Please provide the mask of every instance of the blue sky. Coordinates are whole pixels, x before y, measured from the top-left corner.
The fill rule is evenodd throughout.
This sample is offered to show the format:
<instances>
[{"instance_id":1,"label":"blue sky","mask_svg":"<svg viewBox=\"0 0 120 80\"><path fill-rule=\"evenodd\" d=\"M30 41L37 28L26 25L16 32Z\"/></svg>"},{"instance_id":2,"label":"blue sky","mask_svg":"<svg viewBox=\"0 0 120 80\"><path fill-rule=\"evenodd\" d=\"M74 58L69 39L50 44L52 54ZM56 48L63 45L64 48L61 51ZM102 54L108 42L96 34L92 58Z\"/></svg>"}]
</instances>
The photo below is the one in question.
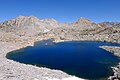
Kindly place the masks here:
<instances>
[{"instance_id":1,"label":"blue sky","mask_svg":"<svg viewBox=\"0 0 120 80\"><path fill-rule=\"evenodd\" d=\"M20 15L27 16L28 16L32 15L37 17L41 19L48 18L53 18L59 21L60 22L68 22L70 23L80 18L81 17L83 17L95 22L99 23L100 22L107 21L111 21L120 22L120 0L0 0L0 22L14 18Z\"/></svg>"}]
</instances>

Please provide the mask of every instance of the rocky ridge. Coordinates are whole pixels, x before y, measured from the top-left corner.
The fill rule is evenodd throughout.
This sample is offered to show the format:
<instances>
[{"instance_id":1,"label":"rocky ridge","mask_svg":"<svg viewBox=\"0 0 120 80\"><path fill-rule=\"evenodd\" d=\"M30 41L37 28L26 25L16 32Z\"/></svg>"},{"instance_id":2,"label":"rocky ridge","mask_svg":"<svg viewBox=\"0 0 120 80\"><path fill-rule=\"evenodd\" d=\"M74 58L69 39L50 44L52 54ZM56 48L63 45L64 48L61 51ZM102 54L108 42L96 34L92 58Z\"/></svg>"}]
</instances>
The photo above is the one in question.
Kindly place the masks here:
<instances>
[{"instance_id":1,"label":"rocky ridge","mask_svg":"<svg viewBox=\"0 0 120 80\"><path fill-rule=\"evenodd\" d=\"M43 33L48 31L52 29L52 28L56 28L60 26L58 22L56 20L52 19L47 19L41 20L36 17L32 16L20 16L16 18L15 18L11 20L10 20L0 23L0 31L9 32L16 34L20 36L23 36L28 35L26 36L37 35L39 33Z\"/></svg>"},{"instance_id":2,"label":"rocky ridge","mask_svg":"<svg viewBox=\"0 0 120 80\"><path fill-rule=\"evenodd\" d=\"M112 27L117 26L115 27L120 26L120 22L103 22L98 24L102 25L100 26L105 26Z\"/></svg>"}]
</instances>

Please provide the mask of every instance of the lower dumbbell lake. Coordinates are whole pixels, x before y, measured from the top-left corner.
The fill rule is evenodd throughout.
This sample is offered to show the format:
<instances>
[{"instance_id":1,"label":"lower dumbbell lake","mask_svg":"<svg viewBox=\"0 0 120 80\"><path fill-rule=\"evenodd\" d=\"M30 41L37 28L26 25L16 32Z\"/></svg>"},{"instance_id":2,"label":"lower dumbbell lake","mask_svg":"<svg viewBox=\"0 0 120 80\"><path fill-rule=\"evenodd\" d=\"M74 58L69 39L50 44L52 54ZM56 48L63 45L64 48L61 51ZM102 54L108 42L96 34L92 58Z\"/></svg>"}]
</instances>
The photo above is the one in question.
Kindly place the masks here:
<instances>
[{"instance_id":1,"label":"lower dumbbell lake","mask_svg":"<svg viewBox=\"0 0 120 80\"><path fill-rule=\"evenodd\" d=\"M112 66L116 66L120 60L119 58L113 55L109 52L103 49L99 48L99 46L120 46L120 44L111 43L107 42L86 41L69 41L56 43L52 43L48 41L43 42L39 41L41 42L35 42L34 46L29 46L25 48L20 49L15 51L10 52L5 56L9 59L14 60L22 63L36 65L40 67L45 67L53 69L61 70L71 75L74 75L81 78L92 80L98 80L102 79L103 80L107 78L108 77L113 74L113 73L111 69Z\"/></svg>"}]
</instances>

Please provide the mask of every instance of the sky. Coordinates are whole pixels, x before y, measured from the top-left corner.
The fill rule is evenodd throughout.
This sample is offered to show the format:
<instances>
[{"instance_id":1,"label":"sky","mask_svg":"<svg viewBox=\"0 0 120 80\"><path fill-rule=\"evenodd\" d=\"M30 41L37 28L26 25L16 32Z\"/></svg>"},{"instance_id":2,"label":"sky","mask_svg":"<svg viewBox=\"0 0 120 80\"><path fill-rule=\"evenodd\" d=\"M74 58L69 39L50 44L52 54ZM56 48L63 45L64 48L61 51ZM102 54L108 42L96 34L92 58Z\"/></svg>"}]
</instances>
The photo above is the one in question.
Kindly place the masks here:
<instances>
[{"instance_id":1,"label":"sky","mask_svg":"<svg viewBox=\"0 0 120 80\"><path fill-rule=\"evenodd\" d=\"M120 22L120 0L0 0L0 22L6 21L16 17L20 15L27 16L35 16L41 19L49 18L53 18L62 23L65 22L71 23L82 17L85 18L86 18L94 22L98 23L106 21L115 22Z\"/></svg>"}]
</instances>

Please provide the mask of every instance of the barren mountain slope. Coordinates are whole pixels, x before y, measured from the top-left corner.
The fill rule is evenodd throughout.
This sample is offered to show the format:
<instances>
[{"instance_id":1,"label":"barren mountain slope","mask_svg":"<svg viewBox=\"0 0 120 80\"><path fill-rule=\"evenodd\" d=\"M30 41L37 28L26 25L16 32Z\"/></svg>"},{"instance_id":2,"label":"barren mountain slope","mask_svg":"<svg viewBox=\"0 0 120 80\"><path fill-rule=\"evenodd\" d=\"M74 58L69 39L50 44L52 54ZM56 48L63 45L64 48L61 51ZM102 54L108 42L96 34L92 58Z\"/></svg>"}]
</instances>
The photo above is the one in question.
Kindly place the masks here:
<instances>
[{"instance_id":1,"label":"barren mountain slope","mask_svg":"<svg viewBox=\"0 0 120 80\"><path fill-rule=\"evenodd\" d=\"M0 31L11 32L12 32L16 34L21 36L26 35L35 35L39 33L43 33L48 31L54 28L56 28L60 26L60 25L56 20L52 19L47 19L41 20L33 16L20 16L16 18L15 18L11 20L10 20L0 23Z\"/></svg>"}]
</instances>

